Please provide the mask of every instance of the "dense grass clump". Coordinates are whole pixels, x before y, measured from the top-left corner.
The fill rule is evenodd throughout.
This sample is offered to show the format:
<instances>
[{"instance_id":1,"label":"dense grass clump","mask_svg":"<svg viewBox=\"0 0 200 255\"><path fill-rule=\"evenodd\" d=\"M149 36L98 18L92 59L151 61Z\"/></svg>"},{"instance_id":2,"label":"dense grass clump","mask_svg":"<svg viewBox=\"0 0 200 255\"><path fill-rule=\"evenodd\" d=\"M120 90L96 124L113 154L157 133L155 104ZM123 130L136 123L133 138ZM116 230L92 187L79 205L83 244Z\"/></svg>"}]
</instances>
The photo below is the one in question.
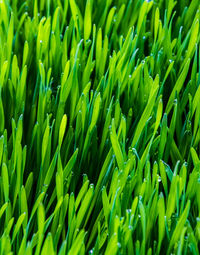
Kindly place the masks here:
<instances>
[{"instance_id":1,"label":"dense grass clump","mask_svg":"<svg viewBox=\"0 0 200 255\"><path fill-rule=\"evenodd\" d=\"M116 255L185 254L199 254L200 242L200 71L200 35L199 31L200 5L199 0L56 0L0 0L0 227L0 254L41 255L67 254L71 255L94 254Z\"/></svg>"}]
</instances>

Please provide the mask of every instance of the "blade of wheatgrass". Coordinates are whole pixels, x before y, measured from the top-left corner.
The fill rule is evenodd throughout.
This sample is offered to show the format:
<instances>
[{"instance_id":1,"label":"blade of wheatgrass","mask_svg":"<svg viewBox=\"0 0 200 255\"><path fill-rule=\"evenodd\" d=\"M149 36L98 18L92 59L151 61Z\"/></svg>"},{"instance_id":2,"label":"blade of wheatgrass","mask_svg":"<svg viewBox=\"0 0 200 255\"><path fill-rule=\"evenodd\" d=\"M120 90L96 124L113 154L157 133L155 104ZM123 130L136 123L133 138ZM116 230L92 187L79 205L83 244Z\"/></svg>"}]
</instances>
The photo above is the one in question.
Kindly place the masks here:
<instances>
[{"instance_id":1,"label":"blade of wheatgrass","mask_svg":"<svg viewBox=\"0 0 200 255\"><path fill-rule=\"evenodd\" d=\"M124 168L124 160L120 145L118 141L117 135L116 133L114 120L113 118L112 123L110 135L112 145L113 149L114 152L117 160L118 166L120 170Z\"/></svg>"},{"instance_id":2,"label":"blade of wheatgrass","mask_svg":"<svg viewBox=\"0 0 200 255\"><path fill-rule=\"evenodd\" d=\"M23 222L25 218L26 213L22 213L24 214L21 214L17 221L17 222L14 228L12 237L12 241L13 243L18 233Z\"/></svg>"},{"instance_id":3,"label":"blade of wheatgrass","mask_svg":"<svg viewBox=\"0 0 200 255\"><path fill-rule=\"evenodd\" d=\"M28 221L28 205L26 195L26 191L23 185L21 188L21 193L20 191L21 195L21 213L25 213L26 214L23 224L23 228L25 229L27 225Z\"/></svg>"},{"instance_id":4,"label":"blade of wheatgrass","mask_svg":"<svg viewBox=\"0 0 200 255\"><path fill-rule=\"evenodd\" d=\"M72 14L74 21L75 25L77 22L77 18L78 16L80 26L82 29L83 25L83 19L80 11L75 1L76 0L69 0L69 2Z\"/></svg>"},{"instance_id":5,"label":"blade of wheatgrass","mask_svg":"<svg viewBox=\"0 0 200 255\"><path fill-rule=\"evenodd\" d=\"M180 92L181 89L185 81L186 77L187 76L190 64L190 59L188 59L188 60L183 69L183 70L180 75L172 91L166 107L166 113L168 114L170 111L173 105L174 100L175 98L175 94Z\"/></svg>"},{"instance_id":6,"label":"blade of wheatgrass","mask_svg":"<svg viewBox=\"0 0 200 255\"><path fill-rule=\"evenodd\" d=\"M0 220L5 211L8 206L8 202L7 202L3 204L0 209Z\"/></svg>"},{"instance_id":7,"label":"blade of wheatgrass","mask_svg":"<svg viewBox=\"0 0 200 255\"><path fill-rule=\"evenodd\" d=\"M86 213L91 202L94 192L94 185L91 184L82 202L79 211L78 209L77 218L77 223L76 227L79 228L81 225L84 218L86 218Z\"/></svg>"},{"instance_id":8,"label":"blade of wheatgrass","mask_svg":"<svg viewBox=\"0 0 200 255\"><path fill-rule=\"evenodd\" d=\"M158 207L159 223L159 234L158 239L159 239L157 248L157 252L159 255L160 251L162 242L164 237L165 231L165 225L164 220L165 214L165 210L164 197L162 193L161 192L158 202Z\"/></svg>"},{"instance_id":9,"label":"blade of wheatgrass","mask_svg":"<svg viewBox=\"0 0 200 255\"><path fill-rule=\"evenodd\" d=\"M115 15L116 7L112 7L111 10L110 10L108 15L107 18L105 29L105 33L106 35L110 33L108 32L110 32L113 19L114 13Z\"/></svg>"},{"instance_id":10,"label":"blade of wheatgrass","mask_svg":"<svg viewBox=\"0 0 200 255\"><path fill-rule=\"evenodd\" d=\"M159 77L157 76L154 83L155 83L151 90L147 105L141 117L136 129L131 145L133 147L135 146L138 140L145 125L147 120L148 120L153 109L155 100L156 100L157 93L158 91Z\"/></svg>"},{"instance_id":11,"label":"blade of wheatgrass","mask_svg":"<svg viewBox=\"0 0 200 255\"><path fill-rule=\"evenodd\" d=\"M167 254L169 254L172 248L176 241L178 241L179 238L181 234L181 232L184 226L187 219L190 208L190 201L188 201L184 211L183 212L177 224L170 241L169 247L167 251Z\"/></svg>"},{"instance_id":12,"label":"blade of wheatgrass","mask_svg":"<svg viewBox=\"0 0 200 255\"><path fill-rule=\"evenodd\" d=\"M66 129L67 121L67 116L68 115L64 114L62 119L61 122L59 132L59 146L61 147L64 135Z\"/></svg>"},{"instance_id":13,"label":"blade of wheatgrass","mask_svg":"<svg viewBox=\"0 0 200 255\"><path fill-rule=\"evenodd\" d=\"M53 239L51 234L50 232L47 236L47 238L45 240L41 253L41 255L44 255L50 253L48 254L54 255L55 253L53 242Z\"/></svg>"},{"instance_id":14,"label":"blade of wheatgrass","mask_svg":"<svg viewBox=\"0 0 200 255\"><path fill-rule=\"evenodd\" d=\"M84 230L81 230L74 242L71 248L68 253L70 255L77 255L79 254L84 241L85 234Z\"/></svg>"},{"instance_id":15,"label":"blade of wheatgrass","mask_svg":"<svg viewBox=\"0 0 200 255\"><path fill-rule=\"evenodd\" d=\"M4 163L3 162L2 169L2 174L3 186L4 194L5 202L8 202L9 198L9 179L7 165Z\"/></svg>"},{"instance_id":16,"label":"blade of wheatgrass","mask_svg":"<svg viewBox=\"0 0 200 255\"><path fill-rule=\"evenodd\" d=\"M84 39L86 42L89 38L91 33L92 25L92 10L93 0L87 0L85 8L84 23Z\"/></svg>"}]
</instances>

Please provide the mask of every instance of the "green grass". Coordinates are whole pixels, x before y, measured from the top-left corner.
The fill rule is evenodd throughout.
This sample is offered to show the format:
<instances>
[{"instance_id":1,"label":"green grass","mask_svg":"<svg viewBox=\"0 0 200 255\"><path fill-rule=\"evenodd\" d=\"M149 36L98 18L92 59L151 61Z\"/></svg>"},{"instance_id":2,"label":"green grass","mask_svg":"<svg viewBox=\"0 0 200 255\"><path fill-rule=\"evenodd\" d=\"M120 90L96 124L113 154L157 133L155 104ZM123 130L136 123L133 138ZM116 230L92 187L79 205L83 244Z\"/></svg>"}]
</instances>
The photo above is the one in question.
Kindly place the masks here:
<instances>
[{"instance_id":1,"label":"green grass","mask_svg":"<svg viewBox=\"0 0 200 255\"><path fill-rule=\"evenodd\" d=\"M156 254L199 254L200 244L200 52L200 34L199 30L200 4L199 0L157 0L153 1L141 0L25 0L0 0L0 255L63 254L73 255L92 254L118 255L123 254L147 255Z\"/></svg>"}]
</instances>

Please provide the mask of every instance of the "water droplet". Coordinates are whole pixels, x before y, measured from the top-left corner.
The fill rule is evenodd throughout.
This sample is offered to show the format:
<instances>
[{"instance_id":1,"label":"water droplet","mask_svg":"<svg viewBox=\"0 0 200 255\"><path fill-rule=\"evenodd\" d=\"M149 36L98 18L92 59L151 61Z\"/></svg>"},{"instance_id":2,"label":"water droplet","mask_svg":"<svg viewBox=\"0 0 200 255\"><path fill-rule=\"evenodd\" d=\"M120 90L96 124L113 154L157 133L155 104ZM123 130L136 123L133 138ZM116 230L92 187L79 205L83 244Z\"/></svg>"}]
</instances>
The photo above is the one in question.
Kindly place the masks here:
<instances>
[{"instance_id":1,"label":"water droplet","mask_svg":"<svg viewBox=\"0 0 200 255\"><path fill-rule=\"evenodd\" d=\"M130 225L129 224L128 229L130 229L132 232L133 228L131 225Z\"/></svg>"},{"instance_id":2,"label":"water droplet","mask_svg":"<svg viewBox=\"0 0 200 255\"><path fill-rule=\"evenodd\" d=\"M142 215L138 214L138 218L141 218L141 216Z\"/></svg>"},{"instance_id":3,"label":"water droplet","mask_svg":"<svg viewBox=\"0 0 200 255\"><path fill-rule=\"evenodd\" d=\"M161 182L161 177L158 175L157 174L158 178L158 182Z\"/></svg>"},{"instance_id":4,"label":"water droplet","mask_svg":"<svg viewBox=\"0 0 200 255\"><path fill-rule=\"evenodd\" d=\"M169 59L169 62L172 63L174 61L171 59Z\"/></svg>"},{"instance_id":5,"label":"water droplet","mask_svg":"<svg viewBox=\"0 0 200 255\"><path fill-rule=\"evenodd\" d=\"M120 249L121 247L121 243L118 242L117 245Z\"/></svg>"},{"instance_id":6,"label":"water droplet","mask_svg":"<svg viewBox=\"0 0 200 255\"><path fill-rule=\"evenodd\" d=\"M145 38L147 37L143 36L143 40L147 39Z\"/></svg>"},{"instance_id":7,"label":"water droplet","mask_svg":"<svg viewBox=\"0 0 200 255\"><path fill-rule=\"evenodd\" d=\"M129 78L133 77L131 76L133 75L129 75Z\"/></svg>"},{"instance_id":8,"label":"water droplet","mask_svg":"<svg viewBox=\"0 0 200 255\"><path fill-rule=\"evenodd\" d=\"M41 45L43 42L41 39L40 41Z\"/></svg>"},{"instance_id":9,"label":"water droplet","mask_svg":"<svg viewBox=\"0 0 200 255\"><path fill-rule=\"evenodd\" d=\"M89 251L89 254L93 254L93 249Z\"/></svg>"}]
</instances>

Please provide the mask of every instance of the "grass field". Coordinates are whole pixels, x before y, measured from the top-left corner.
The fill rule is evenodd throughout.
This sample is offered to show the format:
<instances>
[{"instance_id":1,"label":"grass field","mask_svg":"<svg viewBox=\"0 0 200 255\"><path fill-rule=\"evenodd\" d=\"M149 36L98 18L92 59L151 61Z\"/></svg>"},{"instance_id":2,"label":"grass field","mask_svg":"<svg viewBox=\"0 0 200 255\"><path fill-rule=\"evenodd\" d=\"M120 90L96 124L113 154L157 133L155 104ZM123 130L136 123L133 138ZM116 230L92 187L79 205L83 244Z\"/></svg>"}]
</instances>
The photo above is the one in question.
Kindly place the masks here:
<instances>
[{"instance_id":1,"label":"grass field","mask_svg":"<svg viewBox=\"0 0 200 255\"><path fill-rule=\"evenodd\" d=\"M199 254L200 244L200 36L199 30L200 10L200 0L61 0L0 0L0 255L18 254L23 255L64 255L103 254L108 255Z\"/></svg>"}]
</instances>

